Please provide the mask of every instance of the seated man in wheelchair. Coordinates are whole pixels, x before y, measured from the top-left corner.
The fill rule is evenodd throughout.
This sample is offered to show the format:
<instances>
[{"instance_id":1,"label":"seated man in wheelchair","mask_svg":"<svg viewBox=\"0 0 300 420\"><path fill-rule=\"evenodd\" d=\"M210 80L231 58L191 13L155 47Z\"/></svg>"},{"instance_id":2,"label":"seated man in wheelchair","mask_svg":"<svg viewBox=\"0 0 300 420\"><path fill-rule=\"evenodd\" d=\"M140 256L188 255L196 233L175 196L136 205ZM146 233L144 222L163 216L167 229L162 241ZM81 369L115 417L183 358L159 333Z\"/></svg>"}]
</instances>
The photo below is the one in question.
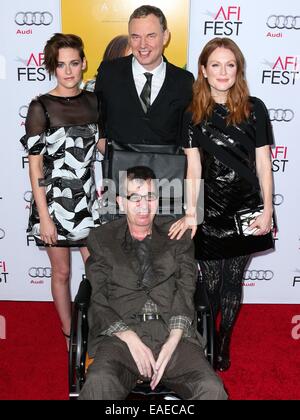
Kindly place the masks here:
<instances>
[{"instance_id":1,"label":"seated man in wheelchair","mask_svg":"<svg viewBox=\"0 0 300 420\"><path fill-rule=\"evenodd\" d=\"M89 331L88 354L95 359L87 373L86 381L79 396L79 400L124 400L135 386L138 379L149 380L151 388L155 389L159 382L176 392L182 399L227 399L222 383L205 358L202 348L202 338L196 331L195 313L193 301L197 276L197 269L194 259L193 243L188 233L175 242L168 237L168 229L174 219L156 215L158 200L154 174L151 169L144 167L135 167L127 171L127 177L122 184L124 194L120 193L117 204L127 216L92 230L88 240L90 256L86 265L86 273L92 287L92 292L89 313Z\"/></svg>"}]
</instances>

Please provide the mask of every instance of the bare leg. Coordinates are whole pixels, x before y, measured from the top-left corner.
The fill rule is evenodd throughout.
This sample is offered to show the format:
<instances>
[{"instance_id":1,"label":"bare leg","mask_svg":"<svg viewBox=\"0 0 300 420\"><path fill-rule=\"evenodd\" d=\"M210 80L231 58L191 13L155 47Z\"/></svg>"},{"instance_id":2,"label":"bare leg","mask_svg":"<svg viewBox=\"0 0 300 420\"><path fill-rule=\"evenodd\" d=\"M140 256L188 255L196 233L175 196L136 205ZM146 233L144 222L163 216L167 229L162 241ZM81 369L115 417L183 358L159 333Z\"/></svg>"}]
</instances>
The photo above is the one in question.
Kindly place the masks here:
<instances>
[{"instance_id":1,"label":"bare leg","mask_svg":"<svg viewBox=\"0 0 300 420\"><path fill-rule=\"evenodd\" d=\"M71 304L70 281L70 252L69 248L64 248L54 247L52 248L47 248L47 252L51 263L52 274L51 281L51 288L55 306L61 321L62 329L64 334L68 335L70 334L71 320ZM69 340L67 338L67 346Z\"/></svg>"},{"instance_id":2,"label":"bare leg","mask_svg":"<svg viewBox=\"0 0 300 420\"><path fill-rule=\"evenodd\" d=\"M89 256L90 255L88 250L87 247L81 247L80 250L82 258L84 263L86 263L86 261Z\"/></svg>"}]
</instances>

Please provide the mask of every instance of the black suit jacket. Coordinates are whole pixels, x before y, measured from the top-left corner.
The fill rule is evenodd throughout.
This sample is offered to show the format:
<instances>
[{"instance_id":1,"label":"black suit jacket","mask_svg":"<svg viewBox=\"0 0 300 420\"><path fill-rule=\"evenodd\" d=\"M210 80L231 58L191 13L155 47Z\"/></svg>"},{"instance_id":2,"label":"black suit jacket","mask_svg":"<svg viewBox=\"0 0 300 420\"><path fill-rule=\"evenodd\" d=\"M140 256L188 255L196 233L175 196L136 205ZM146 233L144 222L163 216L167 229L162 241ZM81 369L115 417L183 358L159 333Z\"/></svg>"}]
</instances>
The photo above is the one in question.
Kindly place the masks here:
<instances>
[{"instance_id":1,"label":"black suit jacket","mask_svg":"<svg viewBox=\"0 0 300 420\"><path fill-rule=\"evenodd\" d=\"M132 319L132 315L139 313L149 298L157 304L159 312L167 325L172 316L184 315L193 320L195 313L193 299L196 285L197 273L197 268L194 258L194 251L193 242L188 231L180 240L169 240L168 233L170 224L174 223L174 219L169 217L156 216L152 231L151 247L155 277L152 285L148 290L138 286L141 274L139 263L135 254L126 248L126 239L127 221L125 217L92 230L88 238L88 247L90 254L86 264L86 273L92 287L92 293L89 314L89 356L94 357L98 345L102 337L101 333L108 329L114 323L122 320L132 329L138 332L134 326L140 322Z\"/></svg>"},{"instance_id":2,"label":"black suit jacket","mask_svg":"<svg viewBox=\"0 0 300 420\"><path fill-rule=\"evenodd\" d=\"M193 75L189 72L173 65L166 61L166 76L162 87L149 112L145 114L139 99L135 85L132 70L132 56L124 57L112 61L102 62L98 70L95 91L98 97L103 121L101 136L113 140L124 143L161 144L173 144L184 145L181 136L183 114L191 100L192 96Z\"/></svg>"}]
</instances>

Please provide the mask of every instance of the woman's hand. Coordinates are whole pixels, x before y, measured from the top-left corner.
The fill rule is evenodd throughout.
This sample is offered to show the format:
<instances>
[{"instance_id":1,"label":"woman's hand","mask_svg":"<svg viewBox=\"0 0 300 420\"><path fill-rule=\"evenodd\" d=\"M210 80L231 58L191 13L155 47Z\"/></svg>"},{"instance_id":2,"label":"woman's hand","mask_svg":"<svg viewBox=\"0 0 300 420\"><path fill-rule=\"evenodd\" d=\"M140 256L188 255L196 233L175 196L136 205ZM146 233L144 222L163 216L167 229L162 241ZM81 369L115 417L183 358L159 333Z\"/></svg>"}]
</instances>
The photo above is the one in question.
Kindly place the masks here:
<instances>
[{"instance_id":1,"label":"woman's hand","mask_svg":"<svg viewBox=\"0 0 300 420\"><path fill-rule=\"evenodd\" d=\"M171 239L175 239L179 240L184 234L186 230L191 229L191 238L192 240L195 235L197 230L197 217L196 215L192 215L186 214L185 216L173 224L170 228L168 235Z\"/></svg>"},{"instance_id":2,"label":"woman's hand","mask_svg":"<svg viewBox=\"0 0 300 420\"><path fill-rule=\"evenodd\" d=\"M50 217L46 217L48 218L42 219L40 221L40 235L41 239L45 244L50 245L55 245L57 242L58 236L56 227L54 223Z\"/></svg>"},{"instance_id":3,"label":"woman's hand","mask_svg":"<svg viewBox=\"0 0 300 420\"><path fill-rule=\"evenodd\" d=\"M262 214L255 219L254 222L250 223L249 230L256 229L253 234L255 236L260 236L268 234L271 231L272 227L272 211L268 211L268 212L264 210Z\"/></svg>"},{"instance_id":4,"label":"woman's hand","mask_svg":"<svg viewBox=\"0 0 300 420\"><path fill-rule=\"evenodd\" d=\"M201 160L198 146L184 149L185 153L187 157L187 174L185 182L186 194L187 201L186 202L186 213L184 217L177 221L170 227L169 234L170 239L175 239L179 240L184 234L188 229L191 229L191 239L195 236L197 229L197 205L201 182Z\"/></svg>"},{"instance_id":5,"label":"woman's hand","mask_svg":"<svg viewBox=\"0 0 300 420\"><path fill-rule=\"evenodd\" d=\"M256 236L260 236L269 233L272 228L272 220L273 208L272 204L273 190L272 165L271 162L270 149L269 145L256 148L256 168L259 181L263 198L264 208L262 215L258 216L254 222L249 227L257 229L253 234Z\"/></svg>"}]
</instances>

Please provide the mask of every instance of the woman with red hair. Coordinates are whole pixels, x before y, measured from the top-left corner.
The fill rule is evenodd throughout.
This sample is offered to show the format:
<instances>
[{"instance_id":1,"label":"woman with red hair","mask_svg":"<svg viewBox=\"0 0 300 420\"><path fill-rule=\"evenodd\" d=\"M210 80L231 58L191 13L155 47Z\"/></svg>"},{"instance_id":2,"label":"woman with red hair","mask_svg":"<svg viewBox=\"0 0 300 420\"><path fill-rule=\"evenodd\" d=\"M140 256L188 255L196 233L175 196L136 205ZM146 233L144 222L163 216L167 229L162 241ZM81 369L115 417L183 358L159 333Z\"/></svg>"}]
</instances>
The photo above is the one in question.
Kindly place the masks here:
<instances>
[{"instance_id":1,"label":"woman with red hair","mask_svg":"<svg viewBox=\"0 0 300 420\"><path fill-rule=\"evenodd\" d=\"M186 134L186 149L189 154L189 164L198 167L198 176L204 178L204 218L195 235L196 257L199 261L202 275L213 310L215 320L220 309L221 317L220 327L217 336L217 369L224 371L230 367L229 347L232 330L241 303L243 273L252 253L273 248L273 242L271 234L272 220L272 177L270 153L270 146L273 142L271 125L266 107L260 99L250 96L245 76L245 61L242 53L234 41L228 38L215 38L206 44L200 55L198 77L194 85L193 100L187 115ZM237 229L238 213L243 210L256 211L261 204L261 213L251 220L249 228L243 233ZM199 160L199 149L201 156Z\"/></svg>"}]
</instances>

